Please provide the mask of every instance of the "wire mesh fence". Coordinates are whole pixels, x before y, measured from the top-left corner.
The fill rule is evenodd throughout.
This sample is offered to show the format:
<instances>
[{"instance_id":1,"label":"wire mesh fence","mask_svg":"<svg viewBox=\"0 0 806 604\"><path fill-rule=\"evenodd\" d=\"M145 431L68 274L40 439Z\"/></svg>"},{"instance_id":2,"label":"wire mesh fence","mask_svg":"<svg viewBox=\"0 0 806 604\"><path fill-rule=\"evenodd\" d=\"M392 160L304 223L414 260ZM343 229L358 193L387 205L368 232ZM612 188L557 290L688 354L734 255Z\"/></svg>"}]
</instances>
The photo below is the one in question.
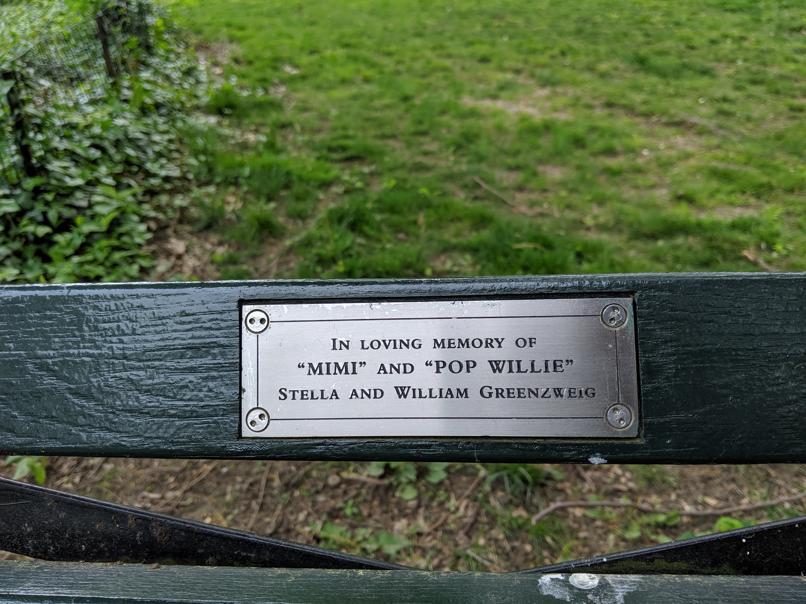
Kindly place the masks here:
<instances>
[{"instance_id":1,"label":"wire mesh fence","mask_svg":"<svg viewBox=\"0 0 806 604\"><path fill-rule=\"evenodd\" d=\"M60 106L88 105L114 92L116 79L122 74L136 70L139 56L151 51L151 24L153 19L150 2L143 0L116 0L111 2L93 18L82 21L28 44L23 52L6 61L7 66L0 70L0 183L18 183L23 177L39 175L45 167L37 164L37 134L41 129L59 126L58 111L50 110Z\"/></svg>"}]
</instances>

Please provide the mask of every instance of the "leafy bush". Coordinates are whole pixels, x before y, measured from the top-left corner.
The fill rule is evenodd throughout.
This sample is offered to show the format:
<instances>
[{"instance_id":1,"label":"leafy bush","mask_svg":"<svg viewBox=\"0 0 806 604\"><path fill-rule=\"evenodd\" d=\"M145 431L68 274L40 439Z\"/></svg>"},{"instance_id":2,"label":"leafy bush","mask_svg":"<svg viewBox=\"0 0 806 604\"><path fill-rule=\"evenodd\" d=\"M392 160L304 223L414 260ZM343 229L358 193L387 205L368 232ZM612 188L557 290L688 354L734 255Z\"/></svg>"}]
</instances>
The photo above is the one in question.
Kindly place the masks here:
<instances>
[{"instance_id":1,"label":"leafy bush","mask_svg":"<svg viewBox=\"0 0 806 604\"><path fill-rule=\"evenodd\" d=\"M47 458L39 456L8 456L3 463L6 465L10 465L14 467L13 480L23 480L31 476L37 484L41 485L45 483Z\"/></svg>"},{"instance_id":2,"label":"leafy bush","mask_svg":"<svg viewBox=\"0 0 806 604\"><path fill-rule=\"evenodd\" d=\"M396 487L395 495L406 501L410 501L418 497L417 483L418 479L418 465L411 462L371 462L367 468L366 473L370 476L377 478L386 475ZM430 462L420 465L425 471L424 479L430 484L437 485L447 478L447 469L450 464L443 462Z\"/></svg>"},{"instance_id":3,"label":"leafy bush","mask_svg":"<svg viewBox=\"0 0 806 604\"><path fill-rule=\"evenodd\" d=\"M47 32L54 31L73 21L77 15L71 9L73 4L81 0L73 0L70 4L62 0L22 0L14 1L0 0L0 64L4 57L17 54L24 49L26 44Z\"/></svg>"},{"instance_id":4,"label":"leafy bush","mask_svg":"<svg viewBox=\"0 0 806 604\"><path fill-rule=\"evenodd\" d=\"M134 37L126 42L127 63L135 67L114 82L108 80L102 94L89 100L63 93L63 85L46 79L25 65L16 66L26 85L21 86L24 114L38 171L15 182L0 182L0 281L25 281L126 280L136 278L152 261L143 248L160 221L182 201L175 193L185 177L181 166L186 163L177 133L185 119L184 114L196 100L198 70L162 18L151 19L152 52L141 52Z\"/></svg>"}]
</instances>

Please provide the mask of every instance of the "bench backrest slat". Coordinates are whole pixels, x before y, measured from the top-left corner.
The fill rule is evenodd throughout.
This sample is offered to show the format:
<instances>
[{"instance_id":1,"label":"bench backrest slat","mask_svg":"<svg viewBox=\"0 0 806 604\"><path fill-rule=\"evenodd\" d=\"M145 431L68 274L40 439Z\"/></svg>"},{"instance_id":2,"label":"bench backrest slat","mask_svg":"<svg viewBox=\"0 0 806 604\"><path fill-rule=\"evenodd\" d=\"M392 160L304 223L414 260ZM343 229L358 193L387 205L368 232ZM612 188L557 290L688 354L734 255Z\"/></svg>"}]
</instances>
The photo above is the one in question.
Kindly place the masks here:
<instances>
[{"instance_id":1,"label":"bench backrest slat","mask_svg":"<svg viewBox=\"0 0 806 604\"><path fill-rule=\"evenodd\" d=\"M0 449L8 453L116 456L344 459L404 459L480 461L737 462L806 462L806 274L692 274L506 278L462 280L349 282L262 282L41 286L5 286L0 290ZM642 414L640 435L633 439L438 439L239 439L240 305L245 301L354 300L624 294L634 295Z\"/></svg>"}]
</instances>

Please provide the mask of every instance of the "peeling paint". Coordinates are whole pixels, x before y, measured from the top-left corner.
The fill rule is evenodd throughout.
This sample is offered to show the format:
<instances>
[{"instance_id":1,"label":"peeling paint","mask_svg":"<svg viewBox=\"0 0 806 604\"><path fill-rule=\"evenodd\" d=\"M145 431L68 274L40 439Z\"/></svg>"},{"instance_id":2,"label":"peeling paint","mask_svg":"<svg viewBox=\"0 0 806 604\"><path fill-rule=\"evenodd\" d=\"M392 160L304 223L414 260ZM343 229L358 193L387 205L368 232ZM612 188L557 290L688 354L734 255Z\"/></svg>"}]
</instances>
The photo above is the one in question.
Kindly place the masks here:
<instances>
[{"instance_id":1,"label":"peeling paint","mask_svg":"<svg viewBox=\"0 0 806 604\"><path fill-rule=\"evenodd\" d=\"M594 455L588 458L588 462L594 465L606 464L607 462L608 464L607 459L599 455Z\"/></svg>"},{"instance_id":2,"label":"peeling paint","mask_svg":"<svg viewBox=\"0 0 806 604\"><path fill-rule=\"evenodd\" d=\"M559 600L570 602L572 595L572 588L565 580L565 576L561 574L547 574L541 576L538 581L538 585L541 595L553 597Z\"/></svg>"},{"instance_id":3,"label":"peeling paint","mask_svg":"<svg viewBox=\"0 0 806 604\"><path fill-rule=\"evenodd\" d=\"M632 575L598 575L586 573L576 573L571 575L555 574L542 575L539 579L538 584L541 595L550 596L558 600L569 602L580 602L584 600L596 604L624 604L624 599L626 595L634 591L640 586L641 577Z\"/></svg>"},{"instance_id":4,"label":"peeling paint","mask_svg":"<svg viewBox=\"0 0 806 604\"><path fill-rule=\"evenodd\" d=\"M575 573L570 576L569 581L575 588L587 590L595 588L599 583L599 578L597 575L588 573Z\"/></svg>"},{"instance_id":5,"label":"peeling paint","mask_svg":"<svg viewBox=\"0 0 806 604\"><path fill-rule=\"evenodd\" d=\"M610 588L603 596L607 596L597 602L600 604L624 604L624 596L638 589L641 579L639 576L622 575L605 575L604 578L605 583L609 584Z\"/></svg>"}]
</instances>

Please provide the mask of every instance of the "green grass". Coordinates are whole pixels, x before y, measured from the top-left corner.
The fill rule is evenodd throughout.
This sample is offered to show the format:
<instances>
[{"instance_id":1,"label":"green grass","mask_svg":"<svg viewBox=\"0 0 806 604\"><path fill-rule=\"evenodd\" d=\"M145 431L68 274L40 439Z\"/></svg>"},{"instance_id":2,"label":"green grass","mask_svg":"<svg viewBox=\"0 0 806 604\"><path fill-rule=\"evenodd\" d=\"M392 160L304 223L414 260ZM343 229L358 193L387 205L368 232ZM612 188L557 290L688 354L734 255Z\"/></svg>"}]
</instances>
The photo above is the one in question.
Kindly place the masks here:
<instances>
[{"instance_id":1,"label":"green grass","mask_svg":"<svg viewBox=\"0 0 806 604\"><path fill-rule=\"evenodd\" d=\"M307 1L236 0L180 3L178 18L225 59L225 83L212 95L208 110L222 116L231 127L262 134L262 142L251 145L205 134L194 143L207 156L199 170L211 181L241 188L244 207L272 202L288 238L278 253L276 224L231 229L241 216L222 217L223 230L242 272L256 276L254 255L283 253L290 257L281 273L307 277L373 277L635 271L806 269L806 174L804 170L805 14L798 2L583 2L379 0Z\"/></svg>"}]
</instances>

